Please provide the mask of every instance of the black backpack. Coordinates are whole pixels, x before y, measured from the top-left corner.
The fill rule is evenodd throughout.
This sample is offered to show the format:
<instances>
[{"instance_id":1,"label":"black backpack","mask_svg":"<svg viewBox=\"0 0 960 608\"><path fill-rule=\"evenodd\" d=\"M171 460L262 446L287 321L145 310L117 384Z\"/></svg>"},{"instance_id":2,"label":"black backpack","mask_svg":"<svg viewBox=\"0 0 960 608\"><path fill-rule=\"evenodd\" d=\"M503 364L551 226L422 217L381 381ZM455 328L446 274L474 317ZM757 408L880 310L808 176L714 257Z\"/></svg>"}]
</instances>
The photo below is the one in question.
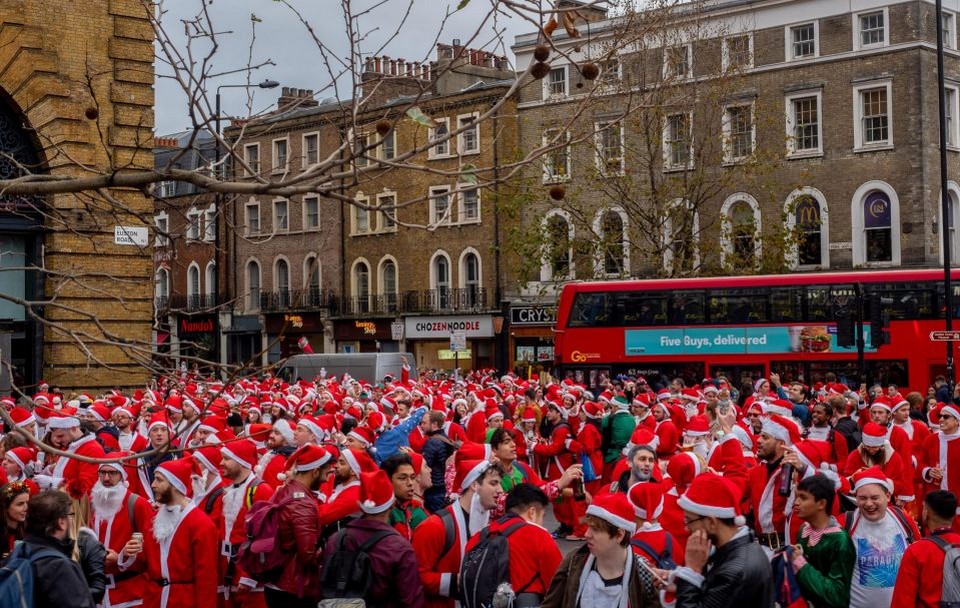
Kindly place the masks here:
<instances>
[{"instance_id":1,"label":"black backpack","mask_svg":"<svg viewBox=\"0 0 960 608\"><path fill-rule=\"evenodd\" d=\"M658 554L649 544L639 539L631 539L631 545L641 550L648 556L655 560L655 567L665 570L675 570L678 566L672 556L672 536L667 532L665 546L663 552Z\"/></svg>"},{"instance_id":2,"label":"black backpack","mask_svg":"<svg viewBox=\"0 0 960 608\"><path fill-rule=\"evenodd\" d=\"M492 606L494 595L501 584L510 582L509 551L508 537L527 523L521 518L515 516L501 522L515 520L500 532L491 532L489 525L479 533L479 542L463 556L459 581L459 600L462 608L487 608ZM519 596L529 584L523 589L513 591Z\"/></svg>"},{"instance_id":3,"label":"black backpack","mask_svg":"<svg viewBox=\"0 0 960 608\"><path fill-rule=\"evenodd\" d=\"M345 549L344 545L349 529L344 529L337 532L335 543L336 550L326 557L323 567L321 583L321 596L324 600L354 598L363 598L370 587L373 575L369 551L380 541L389 536L399 534L394 530L386 530L375 533L355 549L351 550ZM336 605L332 602L324 605Z\"/></svg>"}]
</instances>

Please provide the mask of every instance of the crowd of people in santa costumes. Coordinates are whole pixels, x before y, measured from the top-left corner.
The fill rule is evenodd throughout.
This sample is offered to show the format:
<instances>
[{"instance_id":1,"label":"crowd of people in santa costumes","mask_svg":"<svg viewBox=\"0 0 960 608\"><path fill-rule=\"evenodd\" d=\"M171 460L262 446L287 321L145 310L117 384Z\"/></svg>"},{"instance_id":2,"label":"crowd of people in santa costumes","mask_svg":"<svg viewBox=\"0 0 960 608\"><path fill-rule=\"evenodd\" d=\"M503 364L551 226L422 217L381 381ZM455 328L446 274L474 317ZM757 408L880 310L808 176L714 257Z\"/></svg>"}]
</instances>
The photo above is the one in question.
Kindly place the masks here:
<instances>
[{"instance_id":1,"label":"crowd of people in santa costumes","mask_svg":"<svg viewBox=\"0 0 960 608\"><path fill-rule=\"evenodd\" d=\"M477 590L471 554L499 535L509 544L509 576L497 593L513 593L517 606L770 606L792 593L817 606L935 606L940 600L945 552L960 536L956 518L960 468L960 406L943 402L924 410L924 398L900 389L853 391L834 380L813 387L759 378L750 395L737 395L723 379L706 379L696 385L649 386L643 378L622 378L594 390L570 380L527 379L480 370L458 378L424 373L416 382L405 372L372 384L349 377L301 379L291 383L269 376L229 383L188 375L161 378L154 389L67 398L46 384L30 397L2 399L4 432L0 440L0 509L4 522L0 559L8 561L51 546L62 553L64 564L45 553L33 567L86 581L87 588L56 596L67 606L94 606L95 580L107 581L97 604L107 608L314 606L319 599L346 592L328 584L349 555L369 554L368 606L471 606L465 589ZM274 536L283 563L264 573L243 559L251 517L276 511ZM103 545L100 560L78 555L80 528ZM584 543L563 556L556 540ZM559 526L549 531L542 526L550 509Z\"/></svg>"}]
</instances>

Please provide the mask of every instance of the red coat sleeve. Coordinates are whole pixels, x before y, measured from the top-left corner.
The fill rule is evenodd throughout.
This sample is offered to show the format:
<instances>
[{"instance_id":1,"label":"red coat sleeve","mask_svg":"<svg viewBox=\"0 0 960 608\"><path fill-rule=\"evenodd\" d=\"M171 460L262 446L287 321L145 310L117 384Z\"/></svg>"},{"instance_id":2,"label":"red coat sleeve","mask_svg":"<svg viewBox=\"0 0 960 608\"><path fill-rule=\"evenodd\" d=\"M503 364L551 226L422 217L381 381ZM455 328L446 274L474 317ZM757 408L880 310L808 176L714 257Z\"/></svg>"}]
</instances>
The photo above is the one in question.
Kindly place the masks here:
<instances>
[{"instance_id":1,"label":"red coat sleeve","mask_svg":"<svg viewBox=\"0 0 960 608\"><path fill-rule=\"evenodd\" d=\"M844 476L849 477L855 474L859 469L864 467L864 465L859 450L855 450L850 452L844 464L842 472Z\"/></svg>"},{"instance_id":2,"label":"red coat sleeve","mask_svg":"<svg viewBox=\"0 0 960 608\"><path fill-rule=\"evenodd\" d=\"M441 553L443 549L445 537L444 523L438 515L431 515L415 529L412 542L418 566L418 570L425 595L437 597L450 597L450 590L453 570L447 570L443 568Z\"/></svg>"},{"instance_id":3,"label":"red coat sleeve","mask_svg":"<svg viewBox=\"0 0 960 608\"><path fill-rule=\"evenodd\" d=\"M350 516L359 511L358 501L359 497L359 486L353 486L342 491L333 501L319 506L320 523L321 527L329 525L339 520Z\"/></svg>"},{"instance_id":4,"label":"red coat sleeve","mask_svg":"<svg viewBox=\"0 0 960 608\"><path fill-rule=\"evenodd\" d=\"M551 434L551 439L550 443L538 444L534 447L534 453L536 456L547 457L557 456L566 450L565 442L569 435L568 429L564 427L560 427Z\"/></svg>"},{"instance_id":5,"label":"red coat sleeve","mask_svg":"<svg viewBox=\"0 0 960 608\"><path fill-rule=\"evenodd\" d=\"M191 544L194 550L195 594L195 606L215 606L217 601L218 569L218 538L214 524L206 516L195 517L191 531L193 536Z\"/></svg>"},{"instance_id":6,"label":"red coat sleeve","mask_svg":"<svg viewBox=\"0 0 960 608\"><path fill-rule=\"evenodd\" d=\"M891 606L921 606L919 584L922 579L917 554L922 548L922 543L909 546L904 553L898 571L892 598Z\"/></svg>"}]
</instances>

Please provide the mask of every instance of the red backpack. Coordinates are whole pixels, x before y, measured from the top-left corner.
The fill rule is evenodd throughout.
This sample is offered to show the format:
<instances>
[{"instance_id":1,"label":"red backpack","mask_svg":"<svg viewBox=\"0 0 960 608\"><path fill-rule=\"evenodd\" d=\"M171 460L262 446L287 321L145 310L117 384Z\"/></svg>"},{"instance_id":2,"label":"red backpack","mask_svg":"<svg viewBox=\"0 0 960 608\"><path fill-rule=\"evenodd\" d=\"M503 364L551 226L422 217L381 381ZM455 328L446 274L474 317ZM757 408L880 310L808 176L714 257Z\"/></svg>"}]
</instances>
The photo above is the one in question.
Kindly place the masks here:
<instances>
[{"instance_id":1,"label":"red backpack","mask_svg":"<svg viewBox=\"0 0 960 608\"><path fill-rule=\"evenodd\" d=\"M275 502L276 494L270 500L257 502L250 506L244 521L247 539L239 546L237 553L237 563L244 570L259 580L268 580L275 575L279 575L279 571L290 557L282 551L279 537L280 515L286 506L297 498L293 495L279 502Z\"/></svg>"}]
</instances>

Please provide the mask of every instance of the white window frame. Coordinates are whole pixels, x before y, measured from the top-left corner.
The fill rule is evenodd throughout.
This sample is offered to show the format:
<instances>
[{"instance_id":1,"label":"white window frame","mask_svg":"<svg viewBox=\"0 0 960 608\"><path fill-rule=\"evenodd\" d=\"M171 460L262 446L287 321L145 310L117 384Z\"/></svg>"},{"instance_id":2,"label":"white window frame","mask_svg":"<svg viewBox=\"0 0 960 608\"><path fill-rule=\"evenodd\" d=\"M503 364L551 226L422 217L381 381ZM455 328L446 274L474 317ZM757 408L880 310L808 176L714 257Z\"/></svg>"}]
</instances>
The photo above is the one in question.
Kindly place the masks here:
<instances>
[{"instance_id":1,"label":"white window frame","mask_svg":"<svg viewBox=\"0 0 960 608\"><path fill-rule=\"evenodd\" d=\"M199 265L196 261L189 263L186 275L186 295L188 299L196 297L197 299L203 293L202 286L202 277ZM192 277L195 276L196 280L195 285Z\"/></svg>"},{"instance_id":2,"label":"white window frame","mask_svg":"<svg viewBox=\"0 0 960 608\"><path fill-rule=\"evenodd\" d=\"M433 119L438 126L441 124L445 126L447 133L443 137L447 138L439 144L433 144L428 149L428 160L449 158L453 155L451 151L451 142L452 138L449 137L450 129L450 122L449 117L442 117ZM436 139L436 127L429 129L429 141L432 142ZM446 150L441 152L437 149L440 145L445 146Z\"/></svg>"},{"instance_id":3,"label":"white window frame","mask_svg":"<svg viewBox=\"0 0 960 608\"><path fill-rule=\"evenodd\" d=\"M431 257L429 263L429 279L430 289L437 291L442 287L438 284L438 278L436 270L436 260L439 258L445 258L447 265L447 271L448 275L446 284L442 286L449 290L453 290L453 269L451 257L444 249L437 249Z\"/></svg>"},{"instance_id":4,"label":"white window frame","mask_svg":"<svg viewBox=\"0 0 960 608\"><path fill-rule=\"evenodd\" d=\"M260 297L263 292L263 270L262 265L257 258L249 258L244 266L244 278L246 286L246 309L250 311L260 310ZM255 263L257 270L257 283L258 297L255 299L252 292L253 288L250 279L251 275L250 270Z\"/></svg>"},{"instance_id":5,"label":"white window frame","mask_svg":"<svg viewBox=\"0 0 960 608\"><path fill-rule=\"evenodd\" d=\"M176 192L176 181L172 180L165 180L158 183L156 189L156 197L161 198L167 198L175 196Z\"/></svg>"},{"instance_id":6,"label":"white window frame","mask_svg":"<svg viewBox=\"0 0 960 608\"><path fill-rule=\"evenodd\" d=\"M568 182L571 178L571 152L570 145L571 135L568 131L559 127L548 127L543 130L542 135L542 146L558 145L562 141L566 140L562 147L556 148L548 152L544 153L542 165L543 167L542 180L544 184ZM551 165L547 161L555 154L565 154L565 175L554 175L550 169ZM555 144L550 144L555 139L559 140ZM559 131L563 133L558 136Z\"/></svg>"},{"instance_id":7,"label":"white window frame","mask_svg":"<svg viewBox=\"0 0 960 608\"><path fill-rule=\"evenodd\" d=\"M244 176L248 177L259 174L261 170L261 166L262 158L260 152L260 142L245 144L243 148L245 169L244 167ZM257 160L255 164L250 161L250 150L256 149ZM252 173L247 167L253 171Z\"/></svg>"},{"instance_id":8,"label":"white window frame","mask_svg":"<svg viewBox=\"0 0 960 608\"><path fill-rule=\"evenodd\" d=\"M154 244L160 247L170 245L170 240L169 236L170 230L170 225L169 214L165 211L161 211L154 216L155 235Z\"/></svg>"},{"instance_id":9,"label":"white window frame","mask_svg":"<svg viewBox=\"0 0 960 608\"><path fill-rule=\"evenodd\" d=\"M598 62L600 69L600 73L596 80L597 86L602 88L606 87L610 88L615 87L622 82L623 70L623 64L618 55L614 55L603 59ZM615 64L616 70L615 76L610 76L609 64Z\"/></svg>"},{"instance_id":10,"label":"white window frame","mask_svg":"<svg viewBox=\"0 0 960 608\"><path fill-rule=\"evenodd\" d=\"M692 78L693 73L692 58L692 50L690 42L664 47L662 58L662 75L664 79L670 79L674 78L684 80ZM673 50L678 48L683 48L686 56L686 74L672 74L668 60L669 53Z\"/></svg>"},{"instance_id":11,"label":"white window frame","mask_svg":"<svg viewBox=\"0 0 960 608\"><path fill-rule=\"evenodd\" d=\"M184 232L186 241L195 241L200 240L201 236L200 223L201 212L195 207L190 207L185 217L186 221Z\"/></svg>"},{"instance_id":12,"label":"white window frame","mask_svg":"<svg viewBox=\"0 0 960 608\"><path fill-rule=\"evenodd\" d=\"M376 153L376 157L381 160L391 160L395 158L397 154L396 143L396 129L394 127L385 135L379 140L375 151ZM391 156L386 156L386 144L388 141L392 143L393 152Z\"/></svg>"},{"instance_id":13,"label":"white window frame","mask_svg":"<svg viewBox=\"0 0 960 608\"><path fill-rule=\"evenodd\" d=\"M785 114L787 158L809 158L823 155L823 116L822 89L815 89L792 92L785 97ZM815 98L817 106L817 148L800 150L796 149L795 127L796 121L794 102L799 99Z\"/></svg>"},{"instance_id":14,"label":"white window frame","mask_svg":"<svg viewBox=\"0 0 960 608\"><path fill-rule=\"evenodd\" d=\"M785 57L787 61L800 61L814 59L820 57L820 45L819 18L814 20L797 23L785 26ZM813 55L796 56L795 52L793 36L793 30L813 25L814 36L813 41L814 51Z\"/></svg>"},{"instance_id":15,"label":"white window frame","mask_svg":"<svg viewBox=\"0 0 960 608\"><path fill-rule=\"evenodd\" d=\"M890 42L890 27L889 10L887 6L880 8L860 11L853 14L853 47L854 51L873 49L889 46ZM883 17L883 41L878 43L862 44L861 18L867 16L871 15L881 13Z\"/></svg>"},{"instance_id":16,"label":"white window frame","mask_svg":"<svg viewBox=\"0 0 960 608\"><path fill-rule=\"evenodd\" d=\"M446 185L432 186L429 189L429 222L431 226L448 226L453 224L453 215L456 210L451 187ZM436 203L437 195L445 194L447 197L447 208L446 219L442 219L442 215L437 212Z\"/></svg>"},{"instance_id":17,"label":"white window frame","mask_svg":"<svg viewBox=\"0 0 960 608\"><path fill-rule=\"evenodd\" d=\"M562 209L555 208L548 211L543 217L541 221L541 229L545 235L550 218L554 216L559 216L563 218L567 225L568 241L570 245L568 249L568 271L566 276L554 276L553 269L553 260L549 257L548 252L545 247L541 252L540 282L549 282L571 280L576 278L575 259L573 251L573 247L575 236L575 228L570 213Z\"/></svg>"},{"instance_id":18,"label":"white window frame","mask_svg":"<svg viewBox=\"0 0 960 608\"><path fill-rule=\"evenodd\" d=\"M752 32L744 32L737 34L729 35L723 38L721 53L722 69L724 73L733 68L737 68L743 70L754 68L754 38ZM748 39L748 43L749 61L744 65L732 66L730 62L729 43L732 39L745 37Z\"/></svg>"},{"instance_id":19,"label":"white window frame","mask_svg":"<svg viewBox=\"0 0 960 608\"><path fill-rule=\"evenodd\" d=\"M366 293L367 302L366 311L370 312L372 300L374 293L373 285L372 266L365 257L358 257L351 266L350 271L350 288L351 296L359 303L361 297L357 276L357 269L361 263L366 266L367 273L367 295Z\"/></svg>"},{"instance_id":20,"label":"white window frame","mask_svg":"<svg viewBox=\"0 0 960 608\"><path fill-rule=\"evenodd\" d=\"M957 49L956 16L954 12L943 9L942 14L947 23L947 31L944 40L944 49Z\"/></svg>"},{"instance_id":21,"label":"white window frame","mask_svg":"<svg viewBox=\"0 0 960 608\"><path fill-rule=\"evenodd\" d=\"M611 120L609 121L598 121L594 123L595 137L595 144L596 148L595 155L596 166L601 176L606 177L616 177L624 175L625 161L625 135L622 120ZM620 148L619 163L619 168L615 171L609 171L605 157L603 144L604 132L607 128L615 126L619 131Z\"/></svg>"},{"instance_id":22,"label":"white window frame","mask_svg":"<svg viewBox=\"0 0 960 608\"><path fill-rule=\"evenodd\" d=\"M289 199L281 198L277 198L272 201L272 227L273 233L286 233L290 232L290 203ZM278 214L278 209L281 204L285 205L285 226L281 226L280 217Z\"/></svg>"},{"instance_id":23,"label":"white window frame","mask_svg":"<svg viewBox=\"0 0 960 608\"><path fill-rule=\"evenodd\" d=\"M694 168L695 162L693 151L694 142L693 139L693 112L675 112L664 117L661 140L662 143L663 167L664 172L689 170ZM670 121L671 117L683 115L687 116L688 135L690 139L688 151L688 159L686 164L676 164L672 162L671 155L671 151L669 147Z\"/></svg>"},{"instance_id":24,"label":"white window frame","mask_svg":"<svg viewBox=\"0 0 960 608\"><path fill-rule=\"evenodd\" d=\"M360 207L356 205L350 204L350 227L351 236L355 236L371 234L373 231L370 221L370 210ZM369 198L360 191L354 197L355 201L362 204L369 205ZM367 228L361 232L359 220L362 214L366 214L366 220Z\"/></svg>"},{"instance_id":25,"label":"white window frame","mask_svg":"<svg viewBox=\"0 0 960 608\"><path fill-rule=\"evenodd\" d=\"M301 143L302 149L302 164L304 168L311 167L319 163L319 155L320 153L319 148L320 138L318 130L313 132L303 134ZM315 136L317 142L316 155L316 160L311 163L308 157L309 150L308 152L307 139Z\"/></svg>"},{"instance_id":26,"label":"white window frame","mask_svg":"<svg viewBox=\"0 0 960 608\"><path fill-rule=\"evenodd\" d=\"M558 66L551 66L550 71L544 80L543 89L543 100L557 100L562 99L568 96L570 87L569 70L569 65L560 65ZM563 93L558 93L552 92L552 85L551 74L557 70L562 70L564 75L563 82Z\"/></svg>"},{"instance_id":27,"label":"white window frame","mask_svg":"<svg viewBox=\"0 0 960 608\"><path fill-rule=\"evenodd\" d=\"M480 188L473 184L465 183L458 183L456 196L457 202L457 219L459 224L477 224L481 223L481 199ZM465 211L466 207L464 197L468 191L475 191L477 197L476 214L476 218L467 218Z\"/></svg>"},{"instance_id":28,"label":"white window frame","mask_svg":"<svg viewBox=\"0 0 960 608\"><path fill-rule=\"evenodd\" d=\"M481 149L481 126L478 120L480 113L475 111L468 113L457 115L457 130L461 129L464 125L460 122L464 119L472 119L472 127L475 133L475 148L467 150L465 146L465 136L468 129L457 134L457 146L458 154L462 156L475 155L480 153Z\"/></svg>"},{"instance_id":29,"label":"white window frame","mask_svg":"<svg viewBox=\"0 0 960 608\"><path fill-rule=\"evenodd\" d=\"M290 262L286 256L282 255L279 255L275 258L272 270L273 287L273 291L278 293L282 291L280 283L280 278L279 267L282 261L286 266L287 272L287 282L286 289L288 303L290 298L290 293L292 290L292 272Z\"/></svg>"},{"instance_id":30,"label":"white window frame","mask_svg":"<svg viewBox=\"0 0 960 608\"><path fill-rule=\"evenodd\" d=\"M723 165L729 165L736 164L750 159L756 152L756 134L755 101L732 103L724 106L722 120L722 129ZM741 156L733 156L733 143L729 111L733 108L749 108L749 112L751 135L751 147L750 154Z\"/></svg>"},{"instance_id":31,"label":"white window frame","mask_svg":"<svg viewBox=\"0 0 960 608\"><path fill-rule=\"evenodd\" d=\"M854 152L867 152L877 150L886 150L894 148L894 108L893 103L892 80L884 79L857 84L853 88L854 132ZM862 92L886 87L887 113L887 124L888 138L886 142L865 144L863 138L863 115Z\"/></svg>"},{"instance_id":32,"label":"white window frame","mask_svg":"<svg viewBox=\"0 0 960 608\"><path fill-rule=\"evenodd\" d=\"M871 180L861 185L854 194L851 200L851 232L853 247L853 265L867 267L896 267L901 265L901 232L900 203L898 195L892 186L882 180ZM891 236L892 262L866 262L866 233L864 228L863 205L866 196L872 192L878 190L884 192L890 200L891 208Z\"/></svg>"},{"instance_id":33,"label":"white window frame","mask_svg":"<svg viewBox=\"0 0 960 608\"><path fill-rule=\"evenodd\" d=\"M245 233L248 235L257 235L261 234L262 228L260 209L260 201L248 201L245 205L244 209L245 215ZM256 220L256 230L251 227L250 219L255 216ZM252 214L251 209L256 212Z\"/></svg>"},{"instance_id":34,"label":"white window frame","mask_svg":"<svg viewBox=\"0 0 960 608\"><path fill-rule=\"evenodd\" d=\"M386 221L387 217L386 212L382 211L377 211L377 232L397 232L398 228L396 221L396 212L397 214L396 204L398 200L396 192L391 190L386 190L376 195L376 203L378 208L382 208L382 199L392 198L394 202L393 219L393 226L388 226Z\"/></svg>"},{"instance_id":35,"label":"white window frame","mask_svg":"<svg viewBox=\"0 0 960 608\"><path fill-rule=\"evenodd\" d=\"M154 298L169 298L170 292L170 274L168 269L163 267L158 267L155 273L155 283Z\"/></svg>"},{"instance_id":36,"label":"white window frame","mask_svg":"<svg viewBox=\"0 0 960 608\"><path fill-rule=\"evenodd\" d=\"M216 220L216 215L217 211L215 203L211 203L210 206L205 209L203 215L204 224L203 231L203 241L212 242L216 240L217 229Z\"/></svg>"},{"instance_id":37,"label":"white window frame","mask_svg":"<svg viewBox=\"0 0 960 608\"><path fill-rule=\"evenodd\" d=\"M385 303L388 295L392 294L396 296L397 300L393 305L398 306L400 289L399 288L400 283L399 278L399 266L394 256L390 254L386 254L380 260L377 267L377 278L376 293L384 299ZM384 277L384 269L387 263L393 264L395 284L393 292L387 292Z\"/></svg>"},{"instance_id":38,"label":"white window frame","mask_svg":"<svg viewBox=\"0 0 960 608\"><path fill-rule=\"evenodd\" d=\"M203 292L206 295L211 296L215 296L214 292L212 291L216 282L216 263L213 261L209 261L205 267L203 275L205 288Z\"/></svg>"},{"instance_id":39,"label":"white window frame","mask_svg":"<svg viewBox=\"0 0 960 608\"><path fill-rule=\"evenodd\" d=\"M320 229L320 197L317 195L305 195L303 198L302 213L302 221L303 231L316 231ZM317 220L316 225L311 225L309 219L308 207L310 202L314 202L316 204L317 214Z\"/></svg>"},{"instance_id":40,"label":"white window frame","mask_svg":"<svg viewBox=\"0 0 960 608\"><path fill-rule=\"evenodd\" d=\"M271 172L274 174L282 174L288 172L290 160L290 144L289 137L285 137L281 138L273 139L271 143ZM278 164L278 143L283 143L285 147L284 162L282 166Z\"/></svg>"},{"instance_id":41,"label":"white window frame","mask_svg":"<svg viewBox=\"0 0 960 608\"><path fill-rule=\"evenodd\" d=\"M477 282L476 286L478 290L483 288L483 264L482 257L479 251L473 247L466 247L460 254L458 262L458 277L457 284L459 289L467 289L467 276L465 263L467 255L472 254L476 257L477 263Z\"/></svg>"},{"instance_id":42,"label":"white window frame","mask_svg":"<svg viewBox=\"0 0 960 608\"><path fill-rule=\"evenodd\" d=\"M960 151L960 86L953 84L945 84L945 94L948 112L947 133L947 149L956 151ZM952 92L952 99L949 98Z\"/></svg>"},{"instance_id":43,"label":"white window frame","mask_svg":"<svg viewBox=\"0 0 960 608\"><path fill-rule=\"evenodd\" d=\"M751 208L754 224L754 255L755 267L762 261L762 219L760 205L753 196L745 192L739 192L729 196L722 205L720 214L722 222L721 237L721 262L725 265L729 263L734 253L732 207L739 202L744 202Z\"/></svg>"},{"instance_id":44,"label":"white window frame","mask_svg":"<svg viewBox=\"0 0 960 608\"><path fill-rule=\"evenodd\" d=\"M826 199L821 191L808 185L792 191L784 203L784 211L788 232L792 233L796 228L795 206L797 199L806 196L814 198L820 206L820 217L821 245L820 251L821 263L810 265L799 263L799 253L795 245L791 248L788 257L791 267L796 270L810 270L819 269L826 270L830 268L830 255L829 246L830 242L829 229L829 211Z\"/></svg>"},{"instance_id":45,"label":"white window frame","mask_svg":"<svg viewBox=\"0 0 960 608\"><path fill-rule=\"evenodd\" d=\"M371 157L376 157L377 152L376 148L369 148L371 134L364 132L355 132L351 129L349 138L352 161L355 168L368 168L374 162ZM356 156L358 144L360 140L364 141L362 148L367 149L363 155Z\"/></svg>"},{"instance_id":46,"label":"white window frame","mask_svg":"<svg viewBox=\"0 0 960 608\"><path fill-rule=\"evenodd\" d=\"M956 181L948 180L947 189L951 199L950 204L953 208L953 217L955 222L960 224L960 187ZM951 267L957 267L960 263L960 225L957 225L954 229L950 239L951 255ZM937 213L939 222L940 230L949 230L946 220L943 215L942 199L938 198L938 206ZM944 251L942 245L942 234L938 233L936 240L938 245L939 257L939 262L942 266L944 259Z\"/></svg>"},{"instance_id":47,"label":"white window frame","mask_svg":"<svg viewBox=\"0 0 960 608\"><path fill-rule=\"evenodd\" d=\"M314 266L316 269L318 281L317 282L317 287L318 291L322 290L322 266L316 253L310 252L305 257L303 263L303 270L302 277L303 289L308 291L311 287L311 276Z\"/></svg>"}]
</instances>

